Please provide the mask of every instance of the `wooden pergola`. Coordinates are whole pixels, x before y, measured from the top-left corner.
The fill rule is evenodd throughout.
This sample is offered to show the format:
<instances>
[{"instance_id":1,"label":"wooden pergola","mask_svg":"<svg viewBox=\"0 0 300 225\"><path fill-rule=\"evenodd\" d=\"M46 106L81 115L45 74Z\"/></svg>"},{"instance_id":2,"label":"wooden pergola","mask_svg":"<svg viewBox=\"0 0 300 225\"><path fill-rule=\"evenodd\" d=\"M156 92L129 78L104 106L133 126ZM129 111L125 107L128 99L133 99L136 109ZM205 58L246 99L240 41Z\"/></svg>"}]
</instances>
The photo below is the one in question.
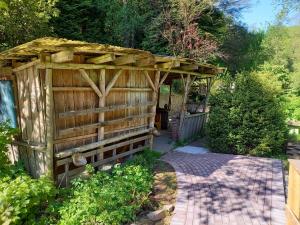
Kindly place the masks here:
<instances>
[{"instance_id":1,"label":"wooden pergola","mask_svg":"<svg viewBox=\"0 0 300 225\"><path fill-rule=\"evenodd\" d=\"M186 110L184 106L192 83L198 79L206 79L209 87L214 76L224 72L224 69L208 64L200 64L189 59L154 55L150 52L134 49L53 38L41 38L0 53L0 80L12 80L19 128L21 132L19 139L15 141L11 155L16 159L21 158L32 175L36 177L48 172L57 182L68 184L69 180L84 170L84 166L75 165L74 156L84 158L96 168L108 162L114 161L142 150L148 146L152 149L153 141L152 131L154 127L157 101L160 86L165 82L169 82L173 79L182 79L184 83L184 100L181 112L179 129L182 128Z\"/></svg>"}]
</instances>

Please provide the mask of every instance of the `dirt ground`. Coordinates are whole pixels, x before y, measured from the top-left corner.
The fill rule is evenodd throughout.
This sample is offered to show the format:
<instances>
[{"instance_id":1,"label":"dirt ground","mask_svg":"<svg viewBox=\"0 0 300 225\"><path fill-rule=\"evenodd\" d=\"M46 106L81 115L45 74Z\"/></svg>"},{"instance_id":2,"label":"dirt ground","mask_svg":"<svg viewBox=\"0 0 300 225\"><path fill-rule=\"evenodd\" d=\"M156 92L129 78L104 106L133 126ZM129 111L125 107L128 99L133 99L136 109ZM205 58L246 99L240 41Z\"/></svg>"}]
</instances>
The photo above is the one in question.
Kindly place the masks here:
<instances>
[{"instance_id":1,"label":"dirt ground","mask_svg":"<svg viewBox=\"0 0 300 225\"><path fill-rule=\"evenodd\" d=\"M147 220L146 215L151 211L161 209L165 205L175 204L176 198L176 191L177 187L176 180L176 175L173 167L163 161L159 161L155 168L154 184L153 191L150 196L150 203L139 216L134 224L139 225L154 225L158 224L163 225L169 225L170 223L171 215L168 216L163 220L156 223Z\"/></svg>"}]
</instances>

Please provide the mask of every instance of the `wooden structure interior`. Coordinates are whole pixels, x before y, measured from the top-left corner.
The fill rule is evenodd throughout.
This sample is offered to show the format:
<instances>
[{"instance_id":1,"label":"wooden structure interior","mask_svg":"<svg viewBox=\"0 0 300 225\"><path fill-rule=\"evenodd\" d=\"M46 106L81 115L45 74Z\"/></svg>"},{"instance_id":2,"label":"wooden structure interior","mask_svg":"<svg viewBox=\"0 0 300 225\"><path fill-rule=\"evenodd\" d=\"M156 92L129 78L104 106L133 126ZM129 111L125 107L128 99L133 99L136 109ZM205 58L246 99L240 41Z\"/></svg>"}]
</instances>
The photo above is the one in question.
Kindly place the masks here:
<instances>
[{"instance_id":1,"label":"wooden structure interior","mask_svg":"<svg viewBox=\"0 0 300 225\"><path fill-rule=\"evenodd\" d=\"M53 177L58 184L67 185L72 178L84 170L84 164L88 163L98 168L109 162L115 161L142 150L146 147L152 147L153 139L152 131L155 125L155 119L157 100L160 86L164 83L169 83L174 79L182 79L184 83L184 93L178 128L179 131L183 129L186 110L185 106L190 88L194 81L206 79L208 89L215 74L223 73L224 69L210 65L200 64L188 59L154 55L146 51L54 38L41 38L0 53L0 80L12 80L16 107L18 125L21 134L12 147L11 156L14 160L21 159L30 173L35 177L47 173ZM200 128L194 127L195 131Z\"/></svg>"}]
</instances>

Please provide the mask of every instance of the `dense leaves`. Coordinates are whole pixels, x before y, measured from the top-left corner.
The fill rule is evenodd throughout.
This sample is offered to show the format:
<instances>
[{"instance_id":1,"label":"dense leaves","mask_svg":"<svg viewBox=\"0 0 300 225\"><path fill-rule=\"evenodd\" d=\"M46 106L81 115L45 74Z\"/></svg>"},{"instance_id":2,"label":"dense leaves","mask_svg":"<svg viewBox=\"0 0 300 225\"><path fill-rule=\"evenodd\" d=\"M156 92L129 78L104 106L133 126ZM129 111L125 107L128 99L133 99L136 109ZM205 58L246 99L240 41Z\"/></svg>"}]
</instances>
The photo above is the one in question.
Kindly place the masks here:
<instances>
[{"instance_id":1,"label":"dense leaves","mask_svg":"<svg viewBox=\"0 0 300 225\"><path fill-rule=\"evenodd\" d=\"M210 98L211 108L210 117L207 126L207 131L209 138L209 143L213 150L224 153L245 154L264 156L280 153L283 149L287 134L287 130L285 124L285 116L282 110L280 99L278 97L281 92L281 84L275 79L271 73L257 72L240 74L233 83L231 79L226 80L216 93Z\"/></svg>"},{"instance_id":2,"label":"dense leaves","mask_svg":"<svg viewBox=\"0 0 300 225\"><path fill-rule=\"evenodd\" d=\"M56 11L54 7L56 0L2 0L0 3L0 51L2 47L3 48L13 47L36 38L52 34L51 30L48 24L50 18L56 15Z\"/></svg>"}]
</instances>

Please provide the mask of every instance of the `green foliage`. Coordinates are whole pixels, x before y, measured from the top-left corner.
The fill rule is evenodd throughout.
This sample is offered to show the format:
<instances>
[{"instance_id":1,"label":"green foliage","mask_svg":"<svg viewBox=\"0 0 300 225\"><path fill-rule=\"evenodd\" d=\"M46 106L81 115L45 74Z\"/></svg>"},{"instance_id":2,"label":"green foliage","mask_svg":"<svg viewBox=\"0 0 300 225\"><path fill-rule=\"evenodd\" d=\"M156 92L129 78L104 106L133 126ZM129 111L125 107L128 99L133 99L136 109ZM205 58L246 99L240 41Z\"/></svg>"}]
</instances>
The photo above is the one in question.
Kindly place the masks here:
<instances>
[{"instance_id":1,"label":"green foliage","mask_svg":"<svg viewBox=\"0 0 300 225\"><path fill-rule=\"evenodd\" d=\"M56 11L54 7L56 0L3 0L1 4L7 7L0 7L0 49L3 48L13 47L36 38L51 34L51 30L48 23L50 17L55 15Z\"/></svg>"},{"instance_id":2,"label":"green foliage","mask_svg":"<svg viewBox=\"0 0 300 225\"><path fill-rule=\"evenodd\" d=\"M47 202L53 197L54 197L55 191L53 183L47 178L43 177L39 179L31 179L28 175L24 174L14 179L2 179L0 182L0 224L34 224L37 217L41 212L47 206Z\"/></svg>"},{"instance_id":3,"label":"green foliage","mask_svg":"<svg viewBox=\"0 0 300 225\"><path fill-rule=\"evenodd\" d=\"M11 166L7 155L7 151L8 151L7 147L11 142L13 138L13 136L17 134L17 129L13 128L10 127L8 123L0 123L0 178L8 173L8 172L11 168L9 167Z\"/></svg>"},{"instance_id":4,"label":"green foliage","mask_svg":"<svg viewBox=\"0 0 300 225\"><path fill-rule=\"evenodd\" d=\"M242 154L248 154L262 156L277 154L281 152L285 143L287 136L287 129L285 123L285 116L283 112L281 102L278 97L281 92L281 84L274 77L271 73L261 72L247 73L239 74L235 81L228 78L216 93L210 97L211 110L208 124L207 125L207 132L209 139L209 144L212 150L225 153Z\"/></svg>"},{"instance_id":5,"label":"green foliage","mask_svg":"<svg viewBox=\"0 0 300 225\"><path fill-rule=\"evenodd\" d=\"M111 173L103 172L98 172L94 174L88 179L78 178L72 182L73 186L67 194L65 201L61 203L57 201L52 203L48 210L50 216L45 217L40 220L42 224L48 224L52 223L64 225L83 224L123 224L134 220L136 213L140 210L142 206L148 202L148 196L151 191L153 180L153 175L152 171L157 159L161 154L146 149L144 152L136 156L125 164L115 166Z\"/></svg>"}]
</instances>

